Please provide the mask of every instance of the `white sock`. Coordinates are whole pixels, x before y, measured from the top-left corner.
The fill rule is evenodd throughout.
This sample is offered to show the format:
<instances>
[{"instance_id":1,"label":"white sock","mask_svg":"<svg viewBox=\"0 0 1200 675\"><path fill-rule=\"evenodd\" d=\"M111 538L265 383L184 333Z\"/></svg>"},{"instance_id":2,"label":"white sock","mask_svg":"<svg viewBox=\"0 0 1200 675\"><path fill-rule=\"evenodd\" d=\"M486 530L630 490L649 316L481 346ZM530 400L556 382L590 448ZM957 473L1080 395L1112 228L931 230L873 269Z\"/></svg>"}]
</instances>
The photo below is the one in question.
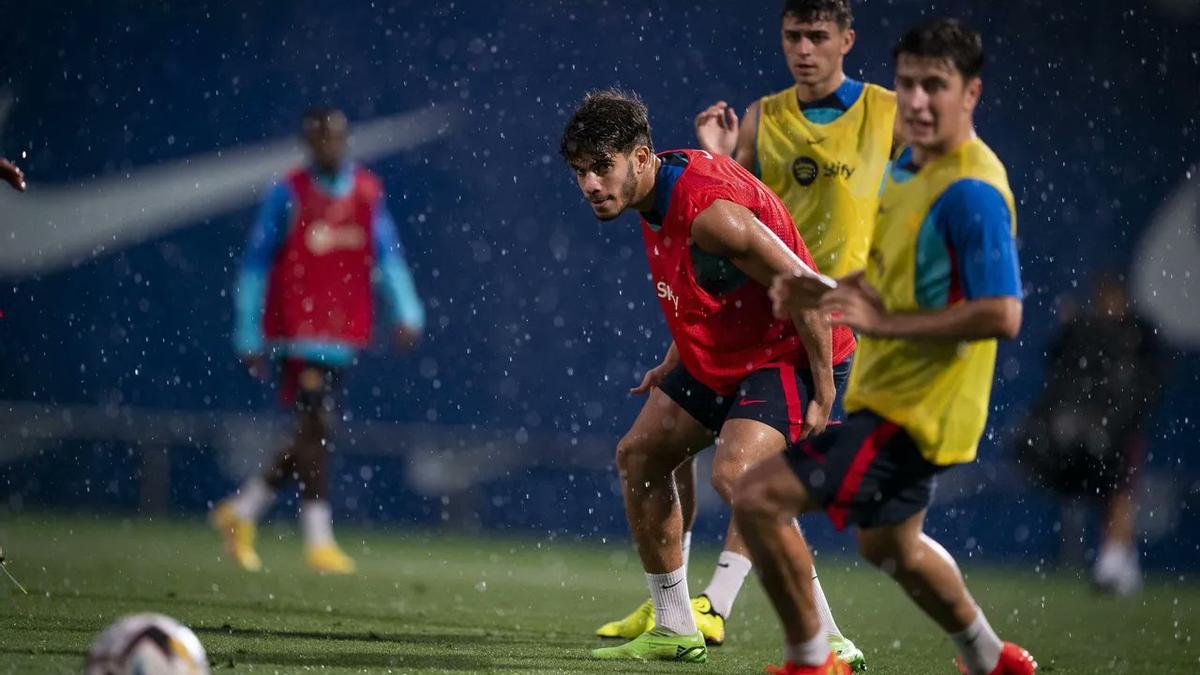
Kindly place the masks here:
<instances>
[{"instance_id":1,"label":"white sock","mask_svg":"<svg viewBox=\"0 0 1200 675\"><path fill-rule=\"evenodd\" d=\"M681 540L683 565L686 570L689 562L690 548L692 536L692 531L687 531L682 534Z\"/></svg>"},{"instance_id":2,"label":"white sock","mask_svg":"<svg viewBox=\"0 0 1200 675\"><path fill-rule=\"evenodd\" d=\"M1138 569L1137 549L1124 543L1105 543L1101 546L1094 569L1098 577L1109 578L1117 576L1128 568Z\"/></svg>"},{"instance_id":3,"label":"white sock","mask_svg":"<svg viewBox=\"0 0 1200 675\"><path fill-rule=\"evenodd\" d=\"M831 650L827 635L823 630L818 630L814 637L804 642L797 644L788 644L785 648L785 661L789 661L798 665L813 666L821 666L827 662Z\"/></svg>"},{"instance_id":4,"label":"white sock","mask_svg":"<svg viewBox=\"0 0 1200 675\"><path fill-rule=\"evenodd\" d=\"M230 504L233 511L239 518L257 522L274 501L275 496L274 492L261 477L256 475L246 480L241 486L236 494L230 498Z\"/></svg>"},{"instance_id":5,"label":"white sock","mask_svg":"<svg viewBox=\"0 0 1200 675\"><path fill-rule=\"evenodd\" d=\"M737 596L746 578L752 567L752 562L743 556L729 551L722 551L711 579L703 594L708 597L714 610L723 617L728 619Z\"/></svg>"},{"instance_id":6,"label":"white sock","mask_svg":"<svg viewBox=\"0 0 1200 675\"><path fill-rule=\"evenodd\" d=\"M301 503L300 516L304 538L307 546L321 546L334 543L331 508L328 502L323 500L306 500Z\"/></svg>"},{"instance_id":7,"label":"white sock","mask_svg":"<svg viewBox=\"0 0 1200 675\"><path fill-rule=\"evenodd\" d=\"M986 675L992 672L998 664L1003 646L1002 642L989 624L982 610L977 607L977 615L974 621L963 631L949 636L954 643L970 675Z\"/></svg>"},{"instance_id":8,"label":"white sock","mask_svg":"<svg viewBox=\"0 0 1200 675\"><path fill-rule=\"evenodd\" d=\"M646 573L646 578L654 608L656 625L681 635L689 635L695 633L697 629L692 612L686 577L686 567L681 567L674 571L663 574Z\"/></svg>"},{"instance_id":9,"label":"white sock","mask_svg":"<svg viewBox=\"0 0 1200 675\"><path fill-rule=\"evenodd\" d=\"M843 636L835 621L830 607L824 593L814 566L812 579L814 600L816 608L823 630L828 634L843 638Z\"/></svg>"}]
</instances>

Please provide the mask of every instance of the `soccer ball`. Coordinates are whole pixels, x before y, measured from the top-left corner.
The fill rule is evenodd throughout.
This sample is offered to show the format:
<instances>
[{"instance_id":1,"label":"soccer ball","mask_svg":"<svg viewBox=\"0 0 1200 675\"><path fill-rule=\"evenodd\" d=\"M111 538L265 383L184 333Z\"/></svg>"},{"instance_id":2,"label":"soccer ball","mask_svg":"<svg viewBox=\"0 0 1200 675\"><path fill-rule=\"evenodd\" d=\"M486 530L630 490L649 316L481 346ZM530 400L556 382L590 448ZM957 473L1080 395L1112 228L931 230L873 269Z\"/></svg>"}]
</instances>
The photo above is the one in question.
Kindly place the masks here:
<instances>
[{"instance_id":1,"label":"soccer ball","mask_svg":"<svg viewBox=\"0 0 1200 675\"><path fill-rule=\"evenodd\" d=\"M124 617L108 627L98 636L89 653L84 675L210 675L207 656L199 640L190 629L171 618L160 614L144 613Z\"/></svg>"}]
</instances>

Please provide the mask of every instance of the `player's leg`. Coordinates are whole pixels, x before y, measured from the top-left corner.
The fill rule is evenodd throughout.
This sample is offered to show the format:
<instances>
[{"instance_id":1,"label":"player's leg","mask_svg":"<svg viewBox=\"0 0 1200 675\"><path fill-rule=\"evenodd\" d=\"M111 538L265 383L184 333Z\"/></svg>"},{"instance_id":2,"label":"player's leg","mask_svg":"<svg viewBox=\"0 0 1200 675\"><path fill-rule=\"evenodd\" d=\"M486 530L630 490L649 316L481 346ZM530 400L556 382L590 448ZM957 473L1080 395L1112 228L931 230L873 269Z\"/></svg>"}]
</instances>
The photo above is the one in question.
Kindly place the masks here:
<instances>
[{"instance_id":1,"label":"player's leg","mask_svg":"<svg viewBox=\"0 0 1200 675\"><path fill-rule=\"evenodd\" d=\"M332 440L332 419L335 407L335 390L338 385L337 371L318 365L308 365L298 374L299 391L297 399L297 427L293 451L301 498L300 517L305 544L305 558L310 567L325 573L348 574L355 570L355 562L340 549L333 535L331 506L328 500L328 480L327 475L328 455Z\"/></svg>"},{"instance_id":2,"label":"player's leg","mask_svg":"<svg viewBox=\"0 0 1200 675\"><path fill-rule=\"evenodd\" d=\"M692 615L681 548L682 516L673 473L684 460L711 443L711 432L660 389L652 390L636 420L617 446L616 461L621 480L628 523L644 568L654 610L655 628L624 645L592 651L595 657L610 659L654 659L701 661L706 658L703 638L698 632Z\"/></svg>"},{"instance_id":3,"label":"player's leg","mask_svg":"<svg viewBox=\"0 0 1200 675\"><path fill-rule=\"evenodd\" d=\"M900 523L859 529L858 537L859 548L864 558L896 580L914 602L948 634L959 652L960 668L970 675L1035 672L1032 657L1015 645L1002 642L970 594L960 571L953 558L942 546L922 532L925 510Z\"/></svg>"},{"instance_id":4,"label":"player's leg","mask_svg":"<svg viewBox=\"0 0 1200 675\"><path fill-rule=\"evenodd\" d=\"M794 521L797 516L816 507L781 453L757 463L738 479L734 507L735 521L742 534L742 540L758 567L758 575L783 626L785 635L785 672L820 667L823 673L849 673L849 666L835 658L816 608L814 593L811 552Z\"/></svg>"},{"instance_id":5,"label":"player's leg","mask_svg":"<svg viewBox=\"0 0 1200 675\"><path fill-rule=\"evenodd\" d=\"M734 483L746 469L766 457L783 452L789 436L801 430L800 421L812 391L811 377L807 371L783 367L755 372L743 383L736 402L731 408L715 452L712 478L714 489L730 504L733 498ZM730 616L737 597L752 566L735 523L730 522L725 544L709 584L696 603L699 624L709 641L718 644L723 641L725 622ZM866 669L865 655L852 642L840 633L814 568L811 573L817 610L825 630L839 655L856 670ZM850 368L847 362L835 368L835 382L840 393ZM835 406L837 420L841 419L840 394Z\"/></svg>"},{"instance_id":6,"label":"player's leg","mask_svg":"<svg viewBox=\"0 0 1200 675\"><path fill-rule=\"evenodd\" d=\"M1121 455L1121 471L1112 492L1105 496L1104 505L1102 539L1093 572L1093 582L1100 590L1121 595L1130 595L1140 591L1142 584L1142 578L1135 539L1137 478L1144 460L1143 440L1139 434L1134 434L1123 443Z\"/></svg>"},{"instance_id":7,"label":"player's leg","mask_svg":"<svg viewBox=\"0 0 1200 675\"><path fill-rule=\"evenodd\" d=\"M674 475L680 502L682 521L682 533L681 542L683 562L685 567L689 564L692 533L697 511L695 455L688 457L675 471Z\"/></svg>"},{"instance_id":8,"label":"player's leg","mask_svg":"<svg viewBox=\"0 0 1200 675\"><path fill-rule=\"evenodd\" d=\"M289 443L277 450L268 466L259 474L252 475L240 486L238 491L217 503L210 514L210 522L222 537L227 555L244 570L253 571L261 570L261 561L255 549L257 523L274 501L276 493L286 482L297 477L296 448L299 439L294 437ZM287 358L280 366L280 399L285 405L294 406L297 400L299 386L298 377L304 365L299 361Z\"/></svg>"}]
</instances>

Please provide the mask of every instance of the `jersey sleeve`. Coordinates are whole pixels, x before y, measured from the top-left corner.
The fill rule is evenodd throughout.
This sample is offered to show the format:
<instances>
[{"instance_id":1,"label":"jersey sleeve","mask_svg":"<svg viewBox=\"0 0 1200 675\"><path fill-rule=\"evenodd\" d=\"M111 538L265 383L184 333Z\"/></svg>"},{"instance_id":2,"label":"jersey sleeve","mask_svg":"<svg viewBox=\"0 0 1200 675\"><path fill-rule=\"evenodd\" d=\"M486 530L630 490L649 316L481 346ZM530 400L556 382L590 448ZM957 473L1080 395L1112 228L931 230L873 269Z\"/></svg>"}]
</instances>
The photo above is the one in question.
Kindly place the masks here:
<instances>
[{"instance_id":1,"label":"jersey sleeve","mask_svg":"<svg viewBox=\"0 0 1200 675\"><path fill-rule=\"evenodd\" d=\"M963 297L968 300L991 297L1023 297L1016 246L1012 230L1012 218L1006 200L994 186L979 180L968 179L959 181L950 186L938 201L936 226L952 251L959 286Z\"/></svg>"},{"instance_id":2,"label":"jersey sleeve","mask_svg":"<svg viewBox=\"0 0 1200 675\"><path fill-rule=\"evenodd\" d=\"M393 322L416 331L424 330L425 312L417 293L393 219L384 200L381 196L372 223L375 250L377 283L381 286Z\"/></svg>"},{"instance_id":3,"label":"jersey sleeve","mask_svg":"<svg viewBox=\"0 0 1200 675\"><path fill-rule=\"evenodd\" d=\"M287 184L280 183L274 186L260 206L257 216L252 226L242 258L235 290L235 319L233 337L235 350L242 355L262 354L264 347L262 320L265 306L269 273L279 249L286 236L293 201L291 191Z\"/></svg>"}]
</instances>

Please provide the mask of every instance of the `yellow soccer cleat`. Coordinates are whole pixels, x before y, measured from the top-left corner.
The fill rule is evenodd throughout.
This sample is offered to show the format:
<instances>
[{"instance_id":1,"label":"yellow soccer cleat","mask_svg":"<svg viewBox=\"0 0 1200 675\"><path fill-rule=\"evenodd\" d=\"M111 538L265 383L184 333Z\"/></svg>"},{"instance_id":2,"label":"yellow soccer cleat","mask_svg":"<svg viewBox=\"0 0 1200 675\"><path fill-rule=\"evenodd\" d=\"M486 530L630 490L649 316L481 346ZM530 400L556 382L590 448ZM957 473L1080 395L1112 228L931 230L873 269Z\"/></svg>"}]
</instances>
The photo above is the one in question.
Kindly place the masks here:
<instances>
[{"instance_id":1,"label":"yellow soccer cleat","mask_svg":"<svg viewBox=\"0 0 1200 675\"><path fill-rule=\"evenodd\" d=\"M703 594L691 600L692 611L697 627L704 637L707 644L715 646L723 644L725 637L725 619L713 609L709 596Z\"/></svg>"},{"instance_id":2,"label":"yellow soccer cleat","mask_svg":"<svg viewBox=\"0 0 1200 675\"><path fill-rule=\"evenodd\" d=\"M305 552L305 559L309 567L321 573L349 575L355 573L356 569L355 561L343 552L336 543L314 546L307 546Z\"/></svg>"},{"instance_id":3,"label":"yellow soccer cleat","mask_svg":"<svg viewBox=\"0 0 1200 675\"><path fill-rule=\"evenodd\" d=\"M261 560L254 548L256 533L256 526L254 522L237 516L227 500L217 504L210 514L209 522L223 539L226 553L238 566L247 571L256 572L261 570Z\"/></svg>"},{"instance_id":4,"label":"yellow soccer cleat","mask_svg":"<svg viewBox=\"0 0 1200 675\"><path fill-rule=\"evenodd\" d=\"M641 635L655 626L653 600L647 599L631 613L622 619L607 623L597 629L596 635L600 637L631 640Z\"/></svg>"}]
</instances>

